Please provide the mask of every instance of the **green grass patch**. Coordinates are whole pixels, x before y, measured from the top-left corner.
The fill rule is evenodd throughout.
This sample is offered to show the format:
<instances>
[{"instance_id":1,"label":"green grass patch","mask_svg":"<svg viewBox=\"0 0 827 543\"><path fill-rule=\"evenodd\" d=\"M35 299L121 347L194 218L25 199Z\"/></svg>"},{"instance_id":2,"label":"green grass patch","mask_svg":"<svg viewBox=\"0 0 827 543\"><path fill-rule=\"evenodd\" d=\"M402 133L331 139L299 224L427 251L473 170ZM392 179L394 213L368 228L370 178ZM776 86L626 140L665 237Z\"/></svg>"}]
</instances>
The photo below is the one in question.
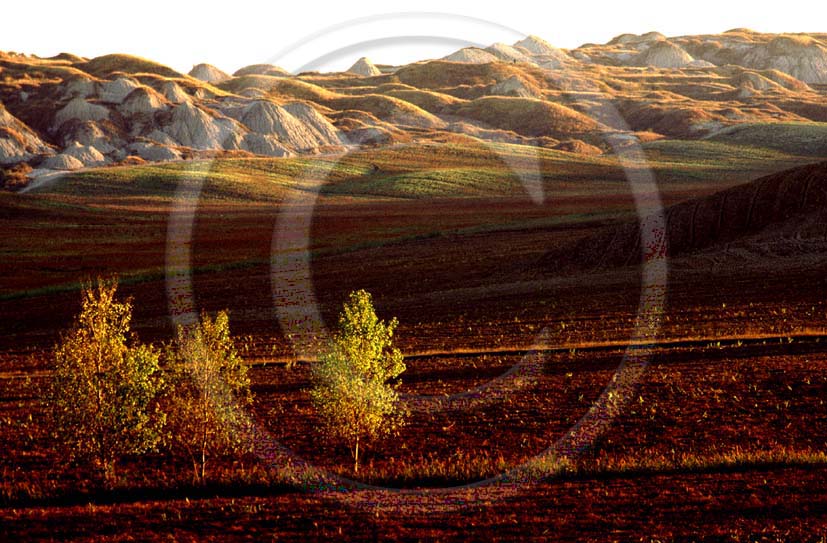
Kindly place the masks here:
<instances>
[{"instance_id":1,"label":"green grass patch","mask_svg":"<svg viewBox=\"0 0 827 543\"><path fill-rule=\"evenodd\" d=\"M515 196L520 194L523 190L517 177L512 172L490 169L450 168L446 169L436 169L385 176L374 176L358 178L331 186L325 192L333 194L358 194L410 198L482 197L487 196Z\"/></svg>"},{"instance_id":2,"label":"green grass patch","mask_svg":"<svg viewBox=\"0 0 827 543\"><path fill-rule=\"evenodd\" d=\"M201 186L200 198L207 200L240 201L281 201L292 192L311 190L321 178L332 181L365 174L370 169L368 165L337 161L332 159L297 158L293 159L222 159L209 161L186 161L128 167L103 168L70 174L53 184L31 193L50 193L86 197L144 197L171 200L179 189L194 190Z\"/></svg>"},{"instance_id":3,"label":"green grass patch","mask_svg":"<svg viewBox=\"0 0 827 543\"><path fill-rule=\"evenodd\" d=\"M55 183L31 192L42 194L56 194L96 199L129 197L170 201L179 188L201 189L200 199L233 202L278 202L298 193L319 190L323 197L443 198L508 197L526 195L520 180L541 177L548 191L563 190L586 194L602 194L608 189L616 191L618 183L627 183L627 176L614 155L595 156L577 155L538 147L497 143L475 144L443 144L423 143L372 149L361 149L348 154L289 158L239 158L177 162L126 167L103 168L70 174ZM715 189L813 161L813 153L827 144L822 141L773 147L757 145L755 141L732 133L732 140L661 140L643 144L649 166L661 183L691 183L697 187L710 182ZM800 138L815 137L826 124L808 132L808 125L794 125Z\"/></svg>"},{"instance_id":4,"label":"green grass patch","mask_svg":"<svg viewBox=\"0 0 827 543\"><path fill-rule=\"evenodd\" d=\"M781 150L744 143L709 140L659 140L643 144L643 148L650 166L659 181L674 183L699 183L712 182L723 188L722 181L731 184L747 182L763 175L813 162L811 157L792 153Z\"/></svg>"},{"instance_id":5,"label":"green grass patch","mask_svg":"<svg viewBox=\"0 0 827 543\"><path fill-rule=\"evenodd\" d=\"M731 126L711 136L708 140L718 142L758 147L795 155L824 158L827 154L827 123L805 122L790 122L786 123L754 123Z\"/></svg>"}]
</instances>

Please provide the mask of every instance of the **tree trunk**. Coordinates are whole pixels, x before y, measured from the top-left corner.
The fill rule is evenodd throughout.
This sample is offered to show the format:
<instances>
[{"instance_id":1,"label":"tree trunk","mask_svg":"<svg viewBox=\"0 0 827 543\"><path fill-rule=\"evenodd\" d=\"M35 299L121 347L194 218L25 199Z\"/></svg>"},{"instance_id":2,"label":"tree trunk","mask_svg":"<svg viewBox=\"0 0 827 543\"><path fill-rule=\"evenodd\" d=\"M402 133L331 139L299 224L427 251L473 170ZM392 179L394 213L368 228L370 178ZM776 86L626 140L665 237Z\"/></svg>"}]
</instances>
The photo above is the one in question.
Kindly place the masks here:
<instances>
[{"instance_id":1,"label":"tree trunk","mask_svg":"<svg viewBox=\"0 0 827 543\"><path fill-rule=\"evenodd\" d=\"M354 473L358 474L359 462L359 438L357 437L356 439L354 456L355 464L354 469Z\"/></svg>"},{"instance_id":2,"label":"tree trunk","mask_svg":"<svg viewBox=\"0 0 827 543\"><path fill-rule=\"evenodd\" d=\"M202 448L201 463L201 473L200 471L201 484L203 485L205 484L206 462L206 448L204 448L203 450Z\"/></svg>"},{"instance_id":3,"label":"tree trunk","mask_svg":"<svg viewBox=\"0 0 827 543\"><path fill-rule=\"evenodd\" d=\"M204 389L204 383L201 383L202 388L201 395L201 414L202 418L200 422L202 426L201 445L200 477L202 487L205 483L206 463L208 440L208 411L210 407L207 393Z\"/></svg>"},{"instance_id":4,"label":"tree trunk","mask_svg":"<svg viewBox=\"0 0 827 543\"><path fill-rule=\"evenodd\" d=\"M114 488L117 479L116 474L115 461L110 459L102 459L101 462L101 467L103 472L104 486L109 489Z\"/></svg>"}]
</instances>

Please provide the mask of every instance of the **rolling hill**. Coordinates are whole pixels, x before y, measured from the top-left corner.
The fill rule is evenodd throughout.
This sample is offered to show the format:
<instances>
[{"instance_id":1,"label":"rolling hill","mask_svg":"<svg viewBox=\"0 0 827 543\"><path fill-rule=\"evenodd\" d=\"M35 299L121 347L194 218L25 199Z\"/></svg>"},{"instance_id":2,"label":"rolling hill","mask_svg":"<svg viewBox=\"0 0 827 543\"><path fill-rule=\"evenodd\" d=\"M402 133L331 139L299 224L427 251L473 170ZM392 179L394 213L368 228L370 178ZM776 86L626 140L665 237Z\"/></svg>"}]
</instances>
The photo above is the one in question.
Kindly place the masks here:
<instances>
[{"instance_id":1,"label":"rolling hill","mask_svg":"<svg viewBox=\"0 0 827 543\"><path fill-rule=\"evenodd\" d=\"M362 57L348 72L291 74L274 65L256 64L229 74L210 64L198 64L186 75L150 60L128 55L112 54L90 59L66 53L50 58L0 52L0 167L15 188L50 172L133 164L219 157L274 157L351 151L359 147L432 142L502 142L594 155L613 151L605 135L646 143L659 139L686 141L689 149L699 140L770 149L789 154L823 154L820 123L827 122L827 52L825 35L771 35L738 29L717 35L667 37L655 32L642 35L623 34L605 44L587 44L572 50L560 49L533 35L512 44L495 44L487 48L465 48L442 59L395 66L376 65Z\"/></svg>"}]
</instances>

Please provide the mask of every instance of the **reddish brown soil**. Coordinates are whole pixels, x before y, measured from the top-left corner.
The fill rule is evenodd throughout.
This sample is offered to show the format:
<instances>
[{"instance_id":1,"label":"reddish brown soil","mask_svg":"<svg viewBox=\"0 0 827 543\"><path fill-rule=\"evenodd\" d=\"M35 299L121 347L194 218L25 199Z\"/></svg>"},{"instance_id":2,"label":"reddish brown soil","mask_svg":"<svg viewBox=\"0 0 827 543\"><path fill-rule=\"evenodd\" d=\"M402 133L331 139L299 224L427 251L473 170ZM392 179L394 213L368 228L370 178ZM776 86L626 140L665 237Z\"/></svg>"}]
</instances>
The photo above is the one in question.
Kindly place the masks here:
<instances>
[{"instance_id":1,"label":"reddish brown soil","mask_svg":"<svg viewBox=\"0 0 827 543\"><path fill-rule=\"evenodd\" d=\"M103 540L249 541L272 540L328 541L334 539L388 541L467 540L608 541L819 541L827 529L825 469L772 468L745 472L627 476L611 479L565 480L539 485L504 503L470 504L458 513L406 516L395 514L378 515L298 492L262 497L213 498L206 500L165 500L126 504L36 508L13 512L0 511L4 524L0 534L12 540L76 541Z\"/></svg>"},{"instance_id":2,"label":"reddish brown soil","mask_svg":"<svg viewBox=\"0 0 827 543\"><path fill-rule=\"evenodd\" d=\"M522 204L469 202L421 206L393 203L322 207L314 217L313 281L325 320L331 323L347 292L360 287L373 292L380 316L400 318L399 341L405 352L448 351L446 355L408 358L401 391L422 394L456 393L477 386L519 361L523 349L546 327L550 345L565 347L548 355L544 370L534 385L474 410L413 414L399 437L375 445L366 453L363 478L379 483L408 486L453 485L468 479L409 480L406 469L437 459L473 463L481 459L513 465L541 452L583 414L607 383L622 357L622 348L593 348L594 344L626 341L632 334L640 293L640 273L634 268L567 276L551 275L543 258L551 248L601 228L602 222L551 223L547 211ZM39 386L46 382L47 357L27 349L47 349L77 310L77 291L57 291L0 301L3 346L0 411L6 453L0 462L4 484L18 489L40 485L44 493L70 488L63 504L12 495L0 509L0 540L325 540L336 538L404 540L729 541L817 541L827 530L825 466L769 464L580 474L531 485L502 501L495 493L449 511L380 513L348 506L347 494L315 494L296 489L238 484L205 492L137 495L126 492L81 494L83 470L62 470L43 431ZM789 336L820 334L824 320L825 266L803 265L794 257L778 257L763 266L705 265L704 260L678 261L669 280L661 337L689 341L658 349L628 408L580 460L588 465L715 452L827 449L827 359L821 339ZM223 211L224 216L200 215L195 241L195 293L200 308L229 308L234 333L251 337L248 357L262 363L289 357L290 349L272 312L269 259L273 222L272 210ZM292 370L270 362L252 370L258 420L297 455L328 469L349 474L349 453L320 436L307 395L308 365L299 362ZM146 210L145 223L123 226L100 220L108 242L100 245L75 237L67 251L77 251L52 272L36 256L16 258L31 268L12 272L15 288L46 286L49 272L67 282L98 271L155 270L163 266L161 211ZM123 284L123 293L135 297L137 330L142 339L157 341L170 337L163 278ZM171 465L157 458L125 463L127 475L138 486L164 482ZM715 345L715 337L773 335L771 340ZM502 224L531 218L545 220L532 228L504 228ZM401 229L409 235L388 245L374 243ZM246 265L216 270L207 266L240 261ZM127 244L115 241L131 232L139 238ZM49 231L51 236L69 235L65 228ZM436 229L450 232L442 236L424 235Z\"/></svg>"}]
</instances>

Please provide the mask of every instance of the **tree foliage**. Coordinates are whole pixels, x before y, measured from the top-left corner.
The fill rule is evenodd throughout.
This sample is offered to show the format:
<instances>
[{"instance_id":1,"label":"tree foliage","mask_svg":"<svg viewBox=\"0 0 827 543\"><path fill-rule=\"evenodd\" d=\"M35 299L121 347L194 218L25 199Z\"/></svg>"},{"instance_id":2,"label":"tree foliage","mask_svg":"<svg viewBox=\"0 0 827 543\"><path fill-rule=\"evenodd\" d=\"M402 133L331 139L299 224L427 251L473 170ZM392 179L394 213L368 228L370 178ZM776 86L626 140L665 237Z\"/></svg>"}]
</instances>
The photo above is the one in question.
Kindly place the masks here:
<instances>
[{"instance_id":1,"label":"tree foliage","mask_svg":"<svg viewBox=\"0 0 827 543\"><path fill-rule=\"evenodd\" d=\"M85 284L82 295L82 308L71 329L64 334L54 350L54 367L50 395L54 433L70 457L93 461L109 482L114 478L116 462L121 455L143 453L158 444L164 417L157 407L156 399L162 386L158 352L150 346L139 344L130 333L132 306L130 301L120 302L116 300L117 281L98 279L95 285Z\"/></svg>"},{"instance_id":2,"label":"tree foliage","mask_svg":"<svg viewBox=\"0 0 827 543\"><path fill-rule=\"evenodd\" d=\"M206 480L208 459L213 456L238 452L244 449L249 428L245 409L253 402L247 368L239 355L229 330L229 318L226 311L221 311L213 318L204 313L197 325L190 328L178 327L176 346L170 347L168 358L171 385L167 400L170 425L169 441L175 451L182 453L192 462L194 480L202 482Z\"/></svg>"},{"instance_id":3,"label":"tree foliage","mask_svg":"<svg viewBox=\"0 0 827 543\"><path fill-rule=\"evenodd\" d=\"M393 334L398 324L395 318L386 324L377 317L370 294L362 289L351 294L338 320L339 327L313 371L314 382L311 397L327 434L348 444L354 459L354 470L358 473L360 444L387 434L399 427L403 421L395 385L388 382L398 377L405 369L401 352L392 345Z\"/></svg>"}]
</instances>

